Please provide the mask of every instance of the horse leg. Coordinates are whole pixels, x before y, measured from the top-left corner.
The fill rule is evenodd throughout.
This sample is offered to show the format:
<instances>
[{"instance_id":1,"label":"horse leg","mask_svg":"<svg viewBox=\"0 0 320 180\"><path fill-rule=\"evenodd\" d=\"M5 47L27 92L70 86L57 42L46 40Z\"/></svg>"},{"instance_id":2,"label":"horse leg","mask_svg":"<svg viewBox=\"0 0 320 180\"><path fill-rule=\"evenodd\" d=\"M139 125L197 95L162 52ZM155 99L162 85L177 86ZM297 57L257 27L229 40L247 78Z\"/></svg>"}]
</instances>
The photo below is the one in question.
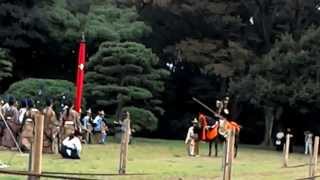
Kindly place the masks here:
<instances>
[{"instance_id":1,"label":"horse leg","mask_svg":"<svg viewBox=\"0 0 320 180\"><path fill-rule=\"evenodd\" d=\"M215 157L219 156L218 155L218 143L216 139L215 141Z\"/></svg>"},{"instance_id":2,"label":"horse leg","mask_svg":"<svg viewBox=\"0 0 320 180\"><path fill-rule=\"evenodd\" d=\"M210 157L211 156L212 142L213 141L209 141L209 152L208 156Z\"/></svg>"},{"instance_id":3,"label":"horse leg","mask_svg":"<svg viewBox=\"0 0 320 180\"><path fill-rule=\"evenodd\" d=\"M238 138L236 135L235 139L234 150L234 158L238 157L237 156L238 146Z\"/></svg>"}]
</instances>

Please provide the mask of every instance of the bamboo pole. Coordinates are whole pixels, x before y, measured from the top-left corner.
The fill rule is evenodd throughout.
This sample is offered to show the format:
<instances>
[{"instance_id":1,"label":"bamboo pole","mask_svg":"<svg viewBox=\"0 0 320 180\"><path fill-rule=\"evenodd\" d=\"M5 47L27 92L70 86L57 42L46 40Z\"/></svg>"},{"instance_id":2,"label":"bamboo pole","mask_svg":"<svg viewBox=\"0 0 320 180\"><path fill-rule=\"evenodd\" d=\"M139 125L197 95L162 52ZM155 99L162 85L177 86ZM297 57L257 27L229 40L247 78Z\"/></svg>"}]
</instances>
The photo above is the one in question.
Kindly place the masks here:
<instances>
[{"instance_id":1,"label":"bamboo pole","mask_svg":"<svg viewBox=\"0 0 320 180\"><path fill-rule=\"evenodd\" d=\"M309 175L311 178L309 179L315 179L314 176L316 175L317 165L318 154L319 144L319 136L316 136L315 138L314 145L313 154L311 162L309 168Z\"/></svg>"},{"instance_id":2,"label":"bamboo pole","mask_svg":"<svg viewBox=\"0 0 320 180\"><path fill-rule=\"evenodd\" d=\"M130 117L128 112L127 115L127 116L123 123L125 128L125 131L122 136L120 148L120 157L119 170L119 174L126 174L126 168L128 153L128 147L130 136Z\"/></svg>"},{"instance_id":3,"label":"bamboo pole","mask_svg":"<svg viewBox=\"0 0 320 180\"><path fill-rule=\"evenodd\" d=\"M227 152L227 138L223 143L223 152L222 157L221 170L224 171L225 167L226 156Z\"/></svg>"},{"instance_id":4,"label":"bamboo pole","mask_svg":"<svg viewBox=\"0 0 320 180\"><path fill-rule=\"evenodd\" d=\"M226 146L224 166L223 176L223 180L231 180L231 166L233 158L234 140L234 130L232 130L228 132L228 136Z\"/></svg>"},{"instance_id":5,"label":"bamboo pole","mask_svg":"<svg viewBox=\"0 0 320 180\"><path fill-rule=\"evenodd\" d=\"M233 128L230 135L231 136L230 139L230 145L229 164L228 168L229 168L228 172L229 180L231 180L232 165L234 157L234 152L235 136L235 131Z\"/></svg>"},{"instance_id":6,"label":"bamboo pole","mask_svg":"<svg viewBox=\"0 0 320 180\"><path fill-rule=\"evenodd\" d=\"M34 129L35 127L35 133L34 142L32 145L32 155L31 159L32 169L32 173L36 174L41 175L42 165L42 157L43 141L43 137L44 119L44 115L39 113L35 115L35 124ZM34 180L38 180L41 178L38 176L31 176L33 177L29 177L29 179Z\"/></svg>"},{"instance_id":7,"label":"bamboo pole","mask_svg":"<svg viewBox=\"0 0 320 180\"><path fill-rule=\"evenodd\" d=\"M290 144L290 134L287 134L286 137L286 142L284 146L284 158L283 167L288 167L289 150Z\"/></svg>"}]
</instances>

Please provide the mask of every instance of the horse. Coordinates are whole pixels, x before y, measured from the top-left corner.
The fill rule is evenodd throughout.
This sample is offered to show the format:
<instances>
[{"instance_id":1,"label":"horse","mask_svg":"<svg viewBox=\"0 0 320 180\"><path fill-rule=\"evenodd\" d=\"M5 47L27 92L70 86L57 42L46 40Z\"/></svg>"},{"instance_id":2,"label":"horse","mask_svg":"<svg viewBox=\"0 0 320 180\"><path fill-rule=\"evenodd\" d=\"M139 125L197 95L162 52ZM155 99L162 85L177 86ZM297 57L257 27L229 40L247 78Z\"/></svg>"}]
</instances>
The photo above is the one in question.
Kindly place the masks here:
<instances>
[{"instance_id":1,"label":"horse","mask_svg":"<svg viewBox=\"0 0 320 180\"><path fill-rule=\"evenodd\" d=\"M234 129L235 131L235 152L234 157L236 157L237 156L238 144L239 139L240 127L236 122L217 117L213 118L205 115L201 113L199 113L199 117L198 117L200 125L199 139L201 140L209 143L209 154L207 155L211 156L212 148L212 144L214 141L215 145L215 157L217 157L218 153L218 143L226 141L227 133L229 130Z\"/></svg>"}]
</instances>

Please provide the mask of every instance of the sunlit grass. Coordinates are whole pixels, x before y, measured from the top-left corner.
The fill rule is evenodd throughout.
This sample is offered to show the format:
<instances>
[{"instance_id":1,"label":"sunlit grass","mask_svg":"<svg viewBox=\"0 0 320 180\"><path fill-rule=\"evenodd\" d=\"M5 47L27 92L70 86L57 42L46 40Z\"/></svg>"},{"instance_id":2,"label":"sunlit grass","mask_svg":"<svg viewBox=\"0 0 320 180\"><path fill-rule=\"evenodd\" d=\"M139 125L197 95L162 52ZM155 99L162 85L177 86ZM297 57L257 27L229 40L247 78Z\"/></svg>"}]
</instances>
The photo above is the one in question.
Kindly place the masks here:
<instances>
[{"instance_id":1,"label":"sunlit grass","mask_svg":"<svg viewBox=\"0 0 320 180\"><path fill-rule=\"evenodd\" d=\"M200 148L200 157L187 157L184 142L172 140L156 140L136 138L129 148L127 168L127 173L146 173L149 175L141 176L103 177L94 177L101 179L131 179L129 180L151 179L219 179L222 174L221 167L221 146L220 148L219 157L207 157L207 152L208 148L207 144L201 143ZM242 145L239 149L239 156L234 162L232 171L233 179L238 180L289 180L308 176L308 166L292 168L282 168L282 154L272 150L264 150L254 146ZM119 163L119 144L112 142L105 145L84 145L81 160L67 160L63 159L58 155L43 155L43 171L80 172L103 173L117 173ZM5 163L10 164L10 169L19 170L27 170L28 160L28 156L22 156L15 152L0 151L0 160ZM289 166L301 165L309 162L309 157L302 154L290 154ZM25 177L4 176L0 176L0 179L25 179Z\"/></svg>"}]
</instances>

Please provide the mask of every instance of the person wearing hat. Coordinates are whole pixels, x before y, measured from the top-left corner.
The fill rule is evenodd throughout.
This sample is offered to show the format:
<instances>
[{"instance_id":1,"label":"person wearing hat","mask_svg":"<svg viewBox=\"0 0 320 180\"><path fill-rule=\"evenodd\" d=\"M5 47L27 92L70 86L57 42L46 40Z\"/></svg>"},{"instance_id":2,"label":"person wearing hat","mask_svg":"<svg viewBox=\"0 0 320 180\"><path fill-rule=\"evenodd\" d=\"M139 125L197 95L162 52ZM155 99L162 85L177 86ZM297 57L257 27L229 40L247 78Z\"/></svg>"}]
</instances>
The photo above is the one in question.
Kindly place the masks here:
<instances>
[{"instance_id":1,"label":"person wearing hat","mask_svg":"<svg viewBox=\"0 0 320 180\"><path fill-rule=\"evenodd\" d=\"M185 143L187 146L187 151L189 156L199 156L199 139L198 135L199 131L199 123L197 119L195 117L192 122L192 126L190 127L189 127L185 141Z\"/></svg>"},{"instance_id":2,"label":"person wearing hat","mask_svg":"<svg viewBox=\"0 0 320 180\"><path fill-rule=\"evenodd\" d=\"M87 113L85 117L83 118L81 124L82 122L82 137L84 141L84 143L90 143L91 139L92 125L91 126L92 118L92 112L90 107L89 109L87 109L86 113Z\"/></svg>"},{"instance_id":3,"label":"person wearing hat","mask_svg":"<svg viewBox=\"0 0 320 180\"><path fill-rule=\"evenodd\" d=\"M104 144L106 139L106 123L104 121L104 116L105 114L103 110L99 111L98 110L98 114L93 121L94 133L95 140L99 139L98 142L100 144Z\"/></svg>"}]
</instances>

